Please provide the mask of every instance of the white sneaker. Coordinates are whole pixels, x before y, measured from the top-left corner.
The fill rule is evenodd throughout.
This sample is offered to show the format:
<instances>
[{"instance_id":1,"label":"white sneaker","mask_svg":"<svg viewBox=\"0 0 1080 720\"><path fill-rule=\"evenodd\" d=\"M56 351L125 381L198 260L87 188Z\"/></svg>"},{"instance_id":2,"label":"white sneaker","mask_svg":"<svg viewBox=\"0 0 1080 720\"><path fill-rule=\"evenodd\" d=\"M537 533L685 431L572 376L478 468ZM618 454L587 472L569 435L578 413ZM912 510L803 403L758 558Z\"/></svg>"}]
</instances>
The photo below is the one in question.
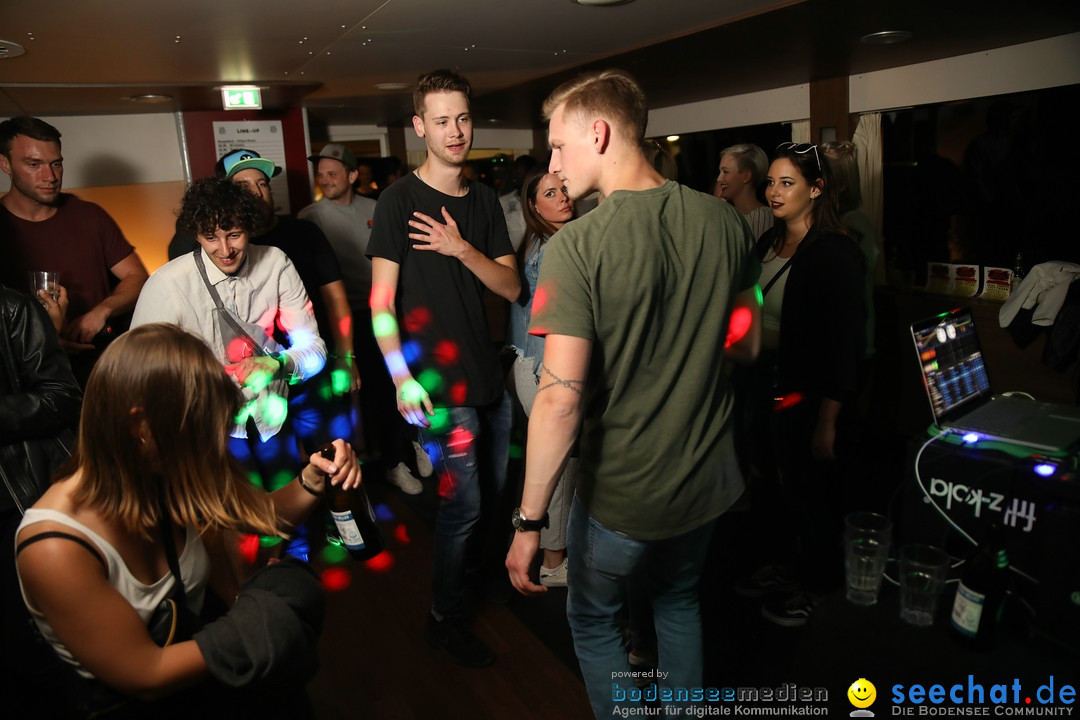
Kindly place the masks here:
<instances>
[{"instance_id":1,"label":"white sneaker","mask_svg":"<svg viewBox=\"0 0 1080 720\"><path fill-rule=\"evenodd\" d=\"M427 452L421 444L416 441L412 441L413 448L415 453L417 469L421 477L426 478L430 477L433 473L433 466Z\"/></svg>"},{"instance_id":2,"label":"white sneaker","mask_svg":"<svg viewBox=\"0 0 1080 720\"><path fill-rule=\"evenodd\" d=\"M407 465L403 462L399 462L397 466L387 472L387 480L407 494L412 495L419 495L423 490L423 486L421 482L412 475Z\"/></svg>"},{"instance_id":3,"label":"white sneaker","mask_svg":"<svg viewBox=\"0 0 1080 720\"><path fill-rule=\"evenodd\" d=\"M554 568L540 567L539 580L541 585L547 587L567 587L567 560L565 557L562 562Z\"/></svg>"}]
</instances>

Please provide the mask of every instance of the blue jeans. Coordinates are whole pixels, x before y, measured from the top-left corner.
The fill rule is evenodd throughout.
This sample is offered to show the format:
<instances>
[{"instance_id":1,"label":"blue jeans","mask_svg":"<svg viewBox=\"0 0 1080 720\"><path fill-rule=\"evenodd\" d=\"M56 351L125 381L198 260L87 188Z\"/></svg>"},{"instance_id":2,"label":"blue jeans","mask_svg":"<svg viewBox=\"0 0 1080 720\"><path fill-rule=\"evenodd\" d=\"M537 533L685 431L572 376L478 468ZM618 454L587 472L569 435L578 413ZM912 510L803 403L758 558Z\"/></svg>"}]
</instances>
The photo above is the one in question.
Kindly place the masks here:
<instances>
[{"instance_id":1,"label":"blue jeans","mask_svg":"<svg viewBox=\"0 0 1080 720\"><path fill-rule=\"evenodd\" d=\"M457 618L465 614L465 576L467 547L480 519L485 500L493 501L501 495L506 482L512 407L508 393L504 391L498 400L488 406L440 408L438 412L447 414L448 422L418 429L420 441L428 451L439 479L439 508L435 530L432 609L441 616Z\"/></svg>"},{"instance_id":2,"label":"blue jeans","mask_svg":"<svg viewBox=\"0 0 1080 720\"><path fill-rule=\"evenodd\" d=\"M567 613L575 648L595 717L610 718L616 706L630 706L636 691L623 639L620 615L626 603L628 580L640 568L636 581L643 582L651 598L658 645L658 672L667 676L659 682L660 688L689 689L702 686L703 647L697 586L707 554L715 520L684 534L659 541L639 541L606 528L592 518L579 499L575 497L568 526L568 590ZM689 702L664 704L686 707ZM623 692L626 699L618 699Z\"/></svg>"}]
</instances>

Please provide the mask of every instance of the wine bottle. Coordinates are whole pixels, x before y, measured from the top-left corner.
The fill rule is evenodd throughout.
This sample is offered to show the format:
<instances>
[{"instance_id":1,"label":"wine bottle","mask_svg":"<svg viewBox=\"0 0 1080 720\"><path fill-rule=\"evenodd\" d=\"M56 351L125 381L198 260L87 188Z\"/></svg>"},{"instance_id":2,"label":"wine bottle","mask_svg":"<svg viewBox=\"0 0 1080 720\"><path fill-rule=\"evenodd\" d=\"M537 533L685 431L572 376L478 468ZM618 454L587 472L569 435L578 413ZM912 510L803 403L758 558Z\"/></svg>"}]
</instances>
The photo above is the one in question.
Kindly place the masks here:
<instances>
[{"instance_id":1,"label":"wine bottle","mask_svg":"<svg viewBox=\"0 0 1080 720\"><path fill-rule=\"evenodd\" d=\"M347 490L331 484L328 477L324 485L328 507L337 532L337 540L346 548L353 559L361 561L369 559L383 551L384 544L381 532L376 522L375 514L369 499L362 485L352 490ZM320 454L330 460L334 460L335 450L330 443L320 449Z\"/></svg>"},{"instance_id":2,"label":"wine bottle","mask_svg":"<svg viewBox=\"0 0 1080 720\"><path fill-rule=\"evenodd\" d=\"M977 650L985 650L991 648L1003 613L1009 579L1008 560L1005 548L1002 527L997 523L993 523L983 541L966 562L958 585L951 616L951 624L954 636L960 643Z\"/></svg>"}]
</instances>

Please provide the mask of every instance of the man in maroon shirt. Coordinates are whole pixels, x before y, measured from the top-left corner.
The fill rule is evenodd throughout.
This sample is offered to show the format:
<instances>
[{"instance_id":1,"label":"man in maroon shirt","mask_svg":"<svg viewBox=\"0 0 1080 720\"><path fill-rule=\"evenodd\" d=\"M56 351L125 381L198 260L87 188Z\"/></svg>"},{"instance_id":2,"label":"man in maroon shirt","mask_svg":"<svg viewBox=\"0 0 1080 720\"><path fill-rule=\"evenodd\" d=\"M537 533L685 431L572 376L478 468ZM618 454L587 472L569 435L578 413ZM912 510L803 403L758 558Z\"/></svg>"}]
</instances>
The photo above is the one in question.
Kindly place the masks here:
<instances>
[{"instance_id":1,"label":"man in maroon shirt","mask_svg":"<svg viewBox=\"0 0 1080 720\"><path fill-rule=\"evenodd\" d=\"M75 375L83 383L96 358L95 338L109 335L107 328L123 329L149 273L112 218L100 206L61 192L63 169L60 134L53 126L37 118L19 116L0 123L0 169L11 178L11 190L0 199L0 243L5 261L0 268L0 280L11 287L26 291L28 271L46 270L59 272L60 284L66 288L69 301L67 320L61 332L61 346L70 354Z\"/></svg>"}]
</instances>

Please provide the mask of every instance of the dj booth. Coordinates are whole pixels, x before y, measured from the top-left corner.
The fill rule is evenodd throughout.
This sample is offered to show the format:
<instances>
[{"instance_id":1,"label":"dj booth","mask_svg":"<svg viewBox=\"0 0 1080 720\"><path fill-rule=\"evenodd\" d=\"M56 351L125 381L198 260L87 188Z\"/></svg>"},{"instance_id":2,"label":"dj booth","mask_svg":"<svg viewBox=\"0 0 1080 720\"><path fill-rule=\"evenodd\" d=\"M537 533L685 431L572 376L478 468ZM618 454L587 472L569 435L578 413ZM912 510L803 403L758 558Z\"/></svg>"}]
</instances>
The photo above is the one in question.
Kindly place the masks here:
<instances>
[{"instance_id":1,"label":"dj booth","mask_svg":"<svg viewBox=\"0 0 1080 720\"><path fill-rule=\"evenodd\" d=\"M1003 528L1013 584L1007 612L1027 615L1032 633L1080 653L1080 454L1076 449L1058 453L1047 453L1001 442L980 441L966 444L957 434L936 434L936 428L928 433L911 441L894 546L917 542L940 546L955 558L967 558L996 521ZM949 584L942 599L950 604L953 584Z\"/></svg>"}]
</instances>

